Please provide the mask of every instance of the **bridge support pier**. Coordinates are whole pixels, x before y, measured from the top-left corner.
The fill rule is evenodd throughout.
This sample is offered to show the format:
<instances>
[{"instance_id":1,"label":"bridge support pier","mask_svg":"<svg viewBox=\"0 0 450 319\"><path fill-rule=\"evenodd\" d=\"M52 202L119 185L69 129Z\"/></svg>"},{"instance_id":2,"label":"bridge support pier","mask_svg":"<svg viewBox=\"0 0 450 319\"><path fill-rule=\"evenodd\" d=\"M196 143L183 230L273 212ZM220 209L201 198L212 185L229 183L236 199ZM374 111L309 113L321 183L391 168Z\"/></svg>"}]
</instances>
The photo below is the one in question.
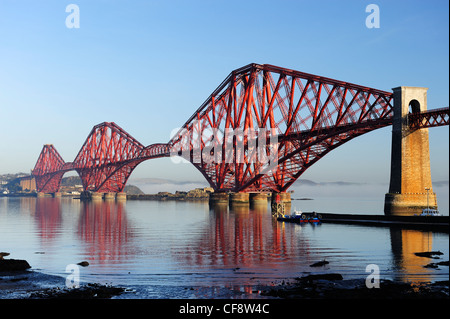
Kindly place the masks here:
<instances>
[{"instance_id":1,"label":"bridge support pier","mask_svg":"<svg viewBox=\"0 0 450 319\"><path fill-rule=\"evenodd\" d=\"M249 205L249 193L239 192L235 193L230 193L230 205Z\"/></svg>"},{"instance_id":2,"label":"bridge support pier","mask_svg":"<svg viewBox=\"0 0 450 319\"><path fill-rule=\"evenodd\" d=\"M272 213L279 212L285 214L290 214L291 208L291 193L281 192L282 193L277 193L273 192L271 198L271 203Z\"/></svg>"},{"instance_id":3,"label":"bridge support pier","mask_svg":"<svg viewBox=\"0 0 450 319\"><path fill-rule=\"evenodd\" d=\"M230 205L230 207L243 207L251 205L267 205L270 197L273 203L278 199L279 203L281 203L286 206L286 209L290 210L291 200L290 193L273 193L271 197L266 193L248 193L242 192L230 193L226 193L212 192L209 197L209 201L210 205Z\"/></svg>"},{"instance_id":4,"label":"bridge support pier","mask_svg":"<svg viewBox=\"0 0 450 319\"><path fill-rule=\"evenodd\" d=\"M125 201L127 200L127 196L126 192L120 192L116 194L116 200L119 201Z\"/></svg>"},{"instance_id":5,"label":"bridge support pier","mask_svg":"<svg viewBox=\"0 0 450 319\"><path fill-rule=\"evenodd\" d=\"M411 130L408 121L408 114L422 112L427 110L427 88L413 87L403 87L393 88L394 96L394 108L392 138L391 167L391 171L389 192L385 196L385 205L384 210L386 215L409 215L420 214L423 208L437 208L436 194L433 192L432 185L430 167L429 142L428 128Z\"/></svg>"},{"instance_id":6,"label":"bridge support pier","mask_svg":"<svg viewBox=\"0 0 450 319\"><path fill-rule=\"evenodd\" d=\"M82 200L92 200L96 201L104 199L104 200L109 201L117 200L118 201L126 201L127 199L127 194L124 192L115 193L113 192L101 193L97 192L85 191L81 193L80 198Z\"/></svg>"},{"instance_id":7,"label":"bridge support pier","mask_svg":"<svg viewBox=\"0 0 450 319\"><path fill-rule=\"evenodd\" d=\"M115 200L116 194L117 193L105 193L104 195L104 199L109 201L110 200Z\"/></svg>"},{"instance_id":8,"label":"bridge support pier","mask_svg":"<svg viewBox=\"0 0 450 319\"><path fill-rule=\"evenodd\" d=\"M253 205L267 205L268 202L268 198L267 193L250 193L249 196L250 204Z\"/></svg>"},{"instance_id":9,"label":"bridge support pier","mask_svg":"<svg viewBox=\"0 0 450 319\"><path fill-rule=\"evenodd\" d=\"M40 198L46 197L50 197L53 195L51 194L50 194L42 192L37 192L37 197Z\"/></svg>"},{"instance_id":10,"label":"bridge support pier","mask_svg":"<svg viewBox=\"0 0 450 319\"><path fill-rule=\"evenodd\" d=\"M277 193L273 192L272 195L271 199L272 203L279 203L290 204L291 202L291 194L286 192Z\"/></svg>"},{"instance_id":11,"label":"bridge support pier","mask_svg":"<svg viewBox=\"0 0 450 319\"><path fill-rule=\"evenodd\" d=\"M212 192L214 193L210 193L209 202L209 203L213 205L220 204L227 204L227 206L229 202L228 193L222 193Z\"/></svg>"},{"instance_id":12,"label":"bridge support pier","mask_svg":"<svg viewBox=\"0 0 450 319\"><path fill-rule=\"evenodd\" d=\"M91 200L102 200L103 198L103 193L93 192L91 192Z\"/></svg>"}]
</instances>

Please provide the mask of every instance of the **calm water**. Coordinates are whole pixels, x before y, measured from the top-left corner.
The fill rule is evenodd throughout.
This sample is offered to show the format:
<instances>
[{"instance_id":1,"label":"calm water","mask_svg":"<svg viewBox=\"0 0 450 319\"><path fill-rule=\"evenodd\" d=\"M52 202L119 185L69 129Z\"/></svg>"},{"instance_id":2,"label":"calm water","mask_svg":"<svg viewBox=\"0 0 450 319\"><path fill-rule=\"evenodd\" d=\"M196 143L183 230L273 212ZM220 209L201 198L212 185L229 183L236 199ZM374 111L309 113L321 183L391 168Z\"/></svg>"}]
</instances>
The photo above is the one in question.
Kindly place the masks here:
<instances>
[{"instance_id":1,"label":"calm water","mask_svg":"<svg viewBox=\"0 0 450 319\"><path fill-rule=\"evenodd\" d=\"M252 292L258 289L258 285L274 284L312 272L339 272L346 278L364 278L369 274L365 272L367 264L378 264L382 278L407 281L425 281L448 280L449 274L448 267L442 266L440 270L422 267L434 260L414 256L414 252L440 249L444 254L441 260L448 260L449 248L449 234L384 227L371 227L333 224L309 225L286 224L273 220L269 208L264 205L249 208L210 207L208 203L143 201L111 202L87 202L66 198L0 198L0 251L11 252L10 258L26 259L34 270L66 278L66 266L85 260L91 265L80 269L82 282L98 282L128 287L130 291L121 297L129 298L218 298L222 297L243 298L260 297ZM334 200L334 208L339 207L338 199L316 200L310 201L293 201L292 207L322 211L320 205L328 205ZM359 208L370 210L369 206L380 205L370 200L359 200ZM326 267L312 268L308 265L324 259L330 262Z\"/></svg>"}]
</instances>

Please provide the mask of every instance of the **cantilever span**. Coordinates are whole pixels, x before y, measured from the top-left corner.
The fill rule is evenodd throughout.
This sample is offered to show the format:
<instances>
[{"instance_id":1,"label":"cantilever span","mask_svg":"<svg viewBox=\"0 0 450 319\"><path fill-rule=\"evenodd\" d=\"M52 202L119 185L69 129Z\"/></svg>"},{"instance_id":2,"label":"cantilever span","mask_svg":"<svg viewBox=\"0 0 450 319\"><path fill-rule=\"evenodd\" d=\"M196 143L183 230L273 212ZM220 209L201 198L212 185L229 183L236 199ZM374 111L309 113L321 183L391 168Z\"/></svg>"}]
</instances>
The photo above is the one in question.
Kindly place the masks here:
<instances>
[{"instance_id":1,"label":"cantilever span","mask_svg":"<svg viewBox=\"0 0 450 319\"><path fill-rule=\"evenodd\" d=\"M74 169L80 175L85 190L100 192L121 192L125 186L129 176L136 166L143 161L154 158L169 156L167 144L154 144L146 147L113 122L105 122L95 126L90 133L78 154L73 162L65 163L53 145L44 145L32 174L35 178L37 191L47 193L54 193L59 190L63 174Z\"/></svg>"},{"instance_id":2,"label":"cantilever span","mask_svg":"<svg viewBox=\"0 0 450 319\"><path fill-rule=\"evenodd\" d=\"M250 64L231 72L228 76L194 113L168 143L162 143L145 146L113 122L100 123L93 128L73 162L66 163L52 145L44 145L32 174L36 179L37 191L47 193L54 193L59 190L63 173L74 169L80 175L85 190L103 193L112 192L121 192L133 170L143 161L150 159L185 154L187 158L203 175L216 192L243 192L267 190L274 192L284 192L311 166L332 150L358 136L379 128L392 125L393 113L393 93L297 71L265 64ZM238 146L238 137L233 138L231 161L207 160L202 155L216 153L220 146L225 153L226 131L246 131L265 128L276 136L276 148L269 144L264 150L268 156L275 148L276 166L256 160L253 153L247 148L242 151ZM448 108L429 112L411 115L410 125L419 128L448 124ZM244 134L244 144L249 145L249 135ZM200 159L194 155L200 153Z\"/></svg>"},{"instance_id":3,"label":"cantilever span","mask_svg":"<svg viewBox=\"0 0 450 319\"><path fill-rule=\"evenodd\" d=\"M250 64L232 72L207 99L188 120L169 143L172 150L176 149L180 153L194 153L195 149L191 141L191 136L201 136L202 132L218 130L223 134L227 129L238 130L250 130L256 128L262 128L272 131L278 136L296 136L296 138L279 139L276 147L278 164L275 170L269 168L270 164L251 161L252 154L247 151L242 154L236 153L237 141L233 141L234 161L211 162L190 160L197 169L201 172L216 191L231 191L235 192L267 190L275 192L284 192L307 169L331 150L355 137L385 125L392 116L392 93L337 80L270 65ZM200 142L203 149L213 147L213 139L207 139ZM243 157L243 161L236 160L238 156Z\"/></svg>"}]
</instances>

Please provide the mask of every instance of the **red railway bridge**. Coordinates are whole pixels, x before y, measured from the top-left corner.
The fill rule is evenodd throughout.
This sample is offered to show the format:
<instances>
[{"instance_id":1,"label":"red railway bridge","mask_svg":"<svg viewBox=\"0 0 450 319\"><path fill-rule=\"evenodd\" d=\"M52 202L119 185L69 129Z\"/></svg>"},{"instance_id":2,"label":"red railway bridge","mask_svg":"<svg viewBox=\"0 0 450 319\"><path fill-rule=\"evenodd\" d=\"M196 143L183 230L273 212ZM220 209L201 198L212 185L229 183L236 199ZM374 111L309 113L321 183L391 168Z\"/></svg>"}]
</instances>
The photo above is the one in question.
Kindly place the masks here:
<instances>
[{"instance_id":1,"label":"red railway bridge","mask_svg":"<svg viewBox=\"0 0 450 319\"><path fill-rule=\"evenodd\" d=\"M155 158L180 155L187 159L201 172L215 192L256 192L261 191L284 192L311 166L332 150L360 135L393 124L394 114L394 93L270 65L250 64L233 71L225 79L167 143L145 146L113 122L100 123L93 128L73 162L65 162L53 145L45 145L32 172L36 180L37 191L43 193L55 193L59 191L62 177L66 172L74 170L80 175L85 191L104 193L122 192L131 173L143 161ZM412 131L424 128L449 124L449 108L422 111L413 104L405 123ZM245 132L266 132L266 138L259 139L253 145L258 145L266 157L272 157L272 162L257 160L250 146L253 138ZM236 131L245 133L240 136ZM275 139L269 141L269 135Z\"/></svg>"}]
</instances>

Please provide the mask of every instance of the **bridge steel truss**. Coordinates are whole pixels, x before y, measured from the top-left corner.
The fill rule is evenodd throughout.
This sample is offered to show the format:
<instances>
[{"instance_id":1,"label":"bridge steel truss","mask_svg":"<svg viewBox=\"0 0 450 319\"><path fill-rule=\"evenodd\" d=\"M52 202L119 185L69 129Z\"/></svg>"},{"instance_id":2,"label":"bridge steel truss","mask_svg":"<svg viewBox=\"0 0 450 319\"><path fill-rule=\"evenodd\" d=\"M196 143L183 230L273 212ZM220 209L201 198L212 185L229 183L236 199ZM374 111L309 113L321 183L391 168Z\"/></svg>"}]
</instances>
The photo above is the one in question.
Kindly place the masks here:
<instances>
[{"instance_id":1,"label":"bridge steel truss","mask_svg":"<svg viewBox=\"0 0 450 319\"><path fill-rule=\"evenodd\" d=\"M434 109L429 111L414 113L409 114L408 118L410 129L417 129L449 125L449 108L441 108L439 109Z\"/></svg>"},{"instance_id":2,"label":"bridge steel truss","mask_svg":"<svg viewBox=\"0 0 450 319\"><path fill-rule=\"evenodd\" d=\"M62 177L66 171L62 169L65 165L65 162L54 146L50 144L44 145L36 164L34 170L33 168L32 174L35 178L36 183L36 187L38 191L43 192L53 193L59 191L61 185L61 181Z\"/></svg>"},{"instance_id":3,"label":"bridge steel truss","mask_svg":"<svg viewBox=\"0 0 450 319\"><path fill-rule=\"evenodd\" d=\"M59 190L63 174L74 169L81 178L84 190L99 192L122 192L129 177L138 164L148 159L169 156L167 144L153 144L145 147L139 142L116 124L112 122L104 122L94 127L73 162L65 163L53 145L44 145L32 174L35 178L38 192L54 193Z\"/></svg>"},{"instance_id":4,"label":"bridge steel truss","mask_svg":"<svg viewBox=\"0 0 450 319\"><path fill-rule=\"evenodd\" d=\"M216 192L240 192L261 191L284 192L312 165L332 150L358 136L379 128L392 125L393 111L393 93L270 65L250 64L232 72L186 122L168 143L153 144L146 147L113 122L105 122L94 127L73 162L65 163L53 145L45 145L32 172L39 192L53 193L59 190L63 173L76 169L82 180L84 189L97 192L121 192L134 168L143 161L157 157L181 156L191 162L203 175ZM442 125L448 125L448 108L409 115L410 125L418 128ZM258 156L266 156L270 161L260 161ZM255 151L257 145L264 154L259 155Z\"/></svg>"},{"instance_id":5,"label":"bridge steel truss","mask_svg":"<svg viewBox=\"0 0 450 319\"><path fill-rule=\"evenodd\" d=\"M180 153L191 153L190 160L216 191L259 191L264 190L283 192L308 168L330 151L357 136L392 123L393 103L392 93L269 65L250 64L231 73L184 125L177 135L169 143L171 150L175 149ZM233 139L233 161L218 160L213 162L197 161L194 155L196 147L215 149L211 138L202 133L206 131L217 132L222 136L222 147L227 143L225 131L230 130L254 130L261 128L278 136L278 141L275 149L277 153L277 165L274 170L271 163L259 163L254 160L254 152L249 151L249 147L244 150L244 154L238 154L237 138ZM202 137L201 143L195 141L198 136ZM267 157L274 148L267 150ZM227 153L222 149L221 155Z\"/></svg>"}]
</instances>

